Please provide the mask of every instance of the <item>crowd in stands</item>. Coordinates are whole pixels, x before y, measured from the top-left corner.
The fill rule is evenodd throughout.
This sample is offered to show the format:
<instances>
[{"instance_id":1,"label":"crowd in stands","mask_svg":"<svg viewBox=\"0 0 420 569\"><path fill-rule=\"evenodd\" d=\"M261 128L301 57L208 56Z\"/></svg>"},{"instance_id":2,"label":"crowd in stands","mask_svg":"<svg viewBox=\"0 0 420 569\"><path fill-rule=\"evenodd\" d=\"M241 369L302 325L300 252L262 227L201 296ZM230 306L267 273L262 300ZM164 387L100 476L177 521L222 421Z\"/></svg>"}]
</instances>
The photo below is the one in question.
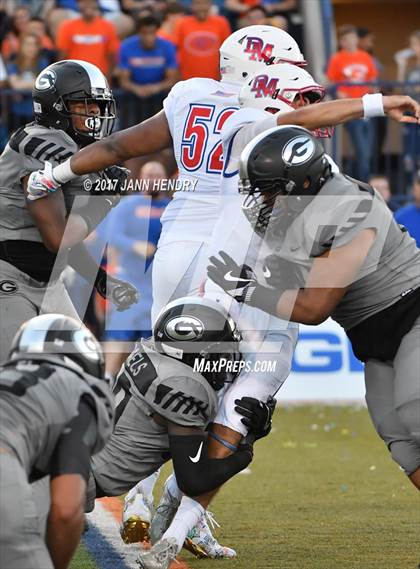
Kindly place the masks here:
<instances>
[{"instance_id":1,"label":"crowd in stands","mask_svg":"<svg viewBox=\"0 0 420 569\"><path fill-rule=\"evenodd\" d=\"M10 132L32 120L32 107L30 93L38 73L47 65L61 59L82 59L98 66L107 77L118 97L119 128L125 128L143 120L160 110L166 94L177 81L197 76L218 79L218 51L221 44L231 31L251 24L270 24L290 32L302 46L303 38L298 0L143 0L0 0L0 150L6 143ZM401 202L395 200L391 188L393 182L381 168L387 125L387 119L378 118L368 121L362 119L346 124L346 129L354 151L354 160L347 165L354 176L373 183L401 223L405 224L420 245L420 181L416 172L420 171L420 129L415 125L403 125L402 161L408 198L415 201L400 209ZM380 79L383 65L375 56L374 35L370 29L345 26L338 30L338 50L327 63L326 72L334 97L358 97L375 90L376 86L351 84L375 82ZM130 267L141 258L147 266L153 255L160 231L159 217L168 199L166 195L127 197L127 209L119 209L127 219L124 232L114 232L122 238L111 245L109 262L114 266L116 275L131 280ZM395 54L396 80L408 81L414 85L411 95L420 99L420 31L415 31L408 37L408 45ZM150 330L149 314L151 298L150 270L138 285L144 297L135 327L139 335L147 335ZM110 311L107 340L133 339L124 336L124 319ZM154 162L142 168L139 176L146 179L156 176L168 176L162 164ZM105 236L103 226L93 235L89 246L94 250ZM96 306L93 321L103 318L103 307ZM80 295L81 282L74 282L74 295ZM167 166L170 162L163 155L159 158ZM145 239L135 237L146 233Z\"/></svg>"}]
</instances>

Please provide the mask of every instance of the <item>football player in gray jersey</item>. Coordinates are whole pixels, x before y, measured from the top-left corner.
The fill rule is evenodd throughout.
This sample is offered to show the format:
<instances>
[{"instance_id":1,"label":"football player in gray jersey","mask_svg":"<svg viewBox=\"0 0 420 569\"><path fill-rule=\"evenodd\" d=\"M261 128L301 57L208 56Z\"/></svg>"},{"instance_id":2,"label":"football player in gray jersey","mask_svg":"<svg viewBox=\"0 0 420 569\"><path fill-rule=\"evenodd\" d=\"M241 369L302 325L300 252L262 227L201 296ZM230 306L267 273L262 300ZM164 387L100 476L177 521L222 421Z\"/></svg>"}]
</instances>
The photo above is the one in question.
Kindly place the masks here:
<instances>
[{"instance_id":1,"label":"football player in gray jersey","mask_svg":"<svg viewBox=\"0 0 420 569\"><path fill-rule=\"evenodd\" d=\"M169 528L163 536L164 544L173 545L171 552L173 558L182 546L186 534L195 524L207 505L205 494L197 503L186 496L198 496L215 489L251 463L253 441L269 434L274 407L273 401L263 402L250 398L237 399L237 408L249 430L249 434L232 455L222 459L212 459L207 456L207 427L216 415L219 395L238 376L243 364L239 348L240 335L233 320L219 303L205 298L185 297L172 302L163 309L155 325L153 338L140 343L122 366L117 383L128 386L121 391L115 430L104 450L93 458L89 496L94 497L119 495L129 490L140 480L147 477L168 460L172 460L179 489L186 495L177 514L178 518L185 516L185 508L189 506L191 519L182 522L191 525L180 539L176 530Z\"/></svg>"},{"instance_id":2,"label":"football player in gray jersey","mask_svg":"<svg viewBox=\"0 0 420 569\"><path fill-rule=\"evenodd\" d=\"M112 393L104 376L104 361L101 347L89 330L76 320L56 313L34 317L22 326L13 341L9 357L0 369L0 548L1 566L8 569L67 569L78 544L84 523L84 507L91 456L103 448L112 431L114 410ZM31 483L42 479L47 482L46 476L50 476L49 483L50 505L45 540L41 532Z\"/></svg>"},{"instance_id":3,"label":"football player in gray jersey","mask_svg":"<svg viewBox=\"0 0 420 569\"><path fill-rule=\"evenodd\" d=\"M240 191L246 195L243 210L257 233L265 237L258 266L239 265L221 250L220 257L213 257L207 275L239 302L244 302L270 313L302 323L317 325L330 316L345 329L357 357L365 363L366 399L375 428L387 445L393 457L420 490L420 251L404 227L398 225L380 195L370 186L341 174L332 174L321 143L305 129L290 126L273 128L254 138L242 151L240 169Z\"/></svg>"},{"instance_id":4,"label":"football player in gray jersey","mask_svg":"<svg viewBox=\"0 0 420 569\"><path fill-rule=\"evenodd\" d=\"M90 192L84 176L78 177L66 186L66 192L49 196L42 204L27 199L26 186L29 175L43 166L47 159L51 167L60 163L82 147L110 134L115 116L115 102L104 76L94 65L80 61L61 61L46 68L37 78L33 92L35 122L17 130L12 136L0 158L0 318L1 322L0 361L5 360L12 338L22 323L41 312L59 312L70 316L78 317L59 275L68 263L92 283L103 296L107 296L121 309L128 308L137 298L137 291L128 283L107 276L90 257L81 242L119 201L120 197L115 191L124 181L127 175L124 169L112 167L96 176L97 181L109 181L110 191L96 195L94 182Z\"/></svg>"}]
</instances>

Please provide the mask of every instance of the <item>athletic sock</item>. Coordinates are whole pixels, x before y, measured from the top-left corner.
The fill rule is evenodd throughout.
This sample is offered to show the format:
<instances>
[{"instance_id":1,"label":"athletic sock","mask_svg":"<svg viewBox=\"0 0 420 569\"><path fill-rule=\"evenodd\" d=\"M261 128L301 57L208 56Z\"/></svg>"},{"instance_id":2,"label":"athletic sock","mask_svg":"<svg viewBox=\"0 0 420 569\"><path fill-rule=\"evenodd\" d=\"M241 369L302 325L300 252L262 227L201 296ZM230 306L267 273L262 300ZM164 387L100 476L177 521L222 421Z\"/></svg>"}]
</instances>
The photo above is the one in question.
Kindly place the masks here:
<instances>
[{"instance_id":1,"label":"athletic sock","mask_svg":"<svg viewBox=\"0 0 420 569\"><path fill-rule=\"evenodd\" d=\"M172 473L167 479L165 483L165 488L170 494L173 498L180 502L183 496L183 494L180 490L177 484L175 475Z\"/></svg>"},{"instance_id":2,"label":"athletic sock","mask_svg":"<svg viewBox=\"0 0 420 569\"><path fill-rule=\"evenodd\" d=\"M178 548L178 553L182 548L183 544L188 534L197 523L201 516L204 514L205 510L198 502L184 495L177 512L167 531L163 534L162 539L167 538L165 539L172 538L177 542Z\"/></svg>"},{"instance_id":3,"label":"athletic sock","mask_svg":"<svg viewBox=\"0 0 420 569\"><path fill-rule=\"evenodd\" d=\"M143 480L136 486L143 495L149 502L153 503L153 491L158 478L160 474L161 469L159 469L149 476Z\"/></svg>"}]
</instances>

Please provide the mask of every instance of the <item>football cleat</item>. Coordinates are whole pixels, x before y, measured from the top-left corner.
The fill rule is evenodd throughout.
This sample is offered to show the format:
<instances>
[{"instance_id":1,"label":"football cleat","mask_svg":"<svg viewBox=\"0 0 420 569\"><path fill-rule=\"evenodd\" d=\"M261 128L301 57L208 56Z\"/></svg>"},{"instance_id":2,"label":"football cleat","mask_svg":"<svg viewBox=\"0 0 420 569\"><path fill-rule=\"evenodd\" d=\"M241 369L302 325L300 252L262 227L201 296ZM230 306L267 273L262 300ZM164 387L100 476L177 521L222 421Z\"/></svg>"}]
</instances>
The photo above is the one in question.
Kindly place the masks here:
<instances>
[{"instance_id":1,"label":"football cleat","mask_svg":"<svg viewBox=\"0 0 420 569\"><path fill-rule=\"evenodd\" d=\"M206 512L200 519L196 526L189 532L185 541L183 547L199 558L233 558L237 555L235 550L221 545L217 541L212 534L209 524L210 523L213 529L215 526L220 527L211 512ZM206 522L208 518L209 523Z\"/></svg>"},{"instance_id":2,"label":"football cleat","mask_svg":"<svg viewBox=\"0 0 420 569\"><path fill-rule=\"evenodd\" d=\"M141 569L168 569L171 563L176 557L178 550L178 546L176 540L173 538L165 539L167 538L159 540L150 550L141 550L136 560Z\"/></svg>"},{"instance_id":3,"label":"football cleat","mask_svg":"<svg viewBox=\"0 0 420 569\"><path fill-rule=\"evenodd\" d=\"M125 543L150 542L149 530L152 518L153 506L149 500L141 493L140 489L136 486L125 497L124 507L121 526L120 527L120 534L122 539Z\"/></svg>"},{"instance_id":4,"label":"football cleat","mask_svg":"<svg viewBox=\"0 0 420 569\"><path fill-rule=\"evenodd\" d=\"M161 499L157 507L150 526L150 540L153 545L158 542L169 527L175 515L180 503L180 501L171 494L165 485Z\"/></svg>"}]
</instances>

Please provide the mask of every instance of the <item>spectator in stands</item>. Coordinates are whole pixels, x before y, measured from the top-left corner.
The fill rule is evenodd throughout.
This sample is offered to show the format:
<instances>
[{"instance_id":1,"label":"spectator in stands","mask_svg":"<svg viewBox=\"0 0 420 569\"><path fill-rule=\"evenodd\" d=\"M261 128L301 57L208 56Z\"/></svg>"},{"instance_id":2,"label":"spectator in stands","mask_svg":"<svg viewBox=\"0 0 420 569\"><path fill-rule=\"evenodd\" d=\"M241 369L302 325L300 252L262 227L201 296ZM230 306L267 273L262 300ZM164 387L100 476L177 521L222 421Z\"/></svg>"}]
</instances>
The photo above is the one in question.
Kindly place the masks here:
<instances>
[{"instance_id":1,"label":"spectator in stands","mask_svg":"<svg viewBox=\"0 0 420 569\"><path fill-rule=\"evenodd\" d=\"M6 0L0 0L0 45L1 47L5 38L10 31L12 24L10 16L8 12L7 7Z\"/></svg>"},{"instance_id":2,"label":"spectator in stands","mask_svg":"<svg viewBox=\"0 0 420 569\"><path fill-rule=\"evenodd\" d=\"M127 99L127 104L135 114L131 116L130 123L137 123L160 110L164 96L176 81L178 77L175 46L168 40L157 37L159 22L153 15L142 17L138 24L138 34L123 41L120 52L119 65L120 84L122 88L131 93L133 97Z\"/></svg>"},{"instance_id":3,"label":"spectator in stands","mask_svg":"<svg viewBox=\"0 0 420 569\"><path fill-rule=\"evenodd\" d=\"M297 0L262 0L262 2L267 11L269 15L282 14L296 10L298 6L297 4Z\"/></svg>"},{"instance_id":4,"label":"spectator in stands","mask_svg":"<svg viewBox=\"0 0 420 569\"><path fill-rule=\"evenodd\" d=\"M410 34L409 41L409 48L401 50L395 54L395 60L398 66L397 81L408 81L412 86L405 86L403 91L418 101L420 101L420 29ZM420 168L420 130L418 125L405 124L404 127L404 133L403 137L404 143L404 165L406 181L408 187L411 185L414 175Z\"/></svg>"},{"instance_id":5,"label":"spectator in stands","mask_svg":"<svg viewBox=\"0 0 420 569\"><path fill-rule=\"evenodd\" d=\"M97 0L78 0L78 5L81 17L73 20L63 22L59 27L56 38L56 45L59 52L59 59L77 59L89 62L97 66L109 79L115 65L119 48L119 40L116 33L114 25L100 16L98 6Z\"/></svg>"},{"instance_id":6,"label":"spectator in stands","mask_svg":"<svg viewBox=\"0 0 420 569\"><path fill-rule=\"evenodd\" d=\"M216 79L220 79L219 68L219 47L230 34L231 30L228 22L224 16L211 15L212 4L210 0L192 0L191 5L192 15L182 17L176 24L174 32L174 38L177 45L181 76L183 80L194 77L206 77Z\"/></svg>"},{"instance_id":7,"label":"spectator in stands","mask_svg":"<svg viewBox=\"0 0 420 569\"><path fill-rule=\"evenodd\" d=\"M382 197L387 204L390 209L394 212L398 209L398 204L393 200L391 191L389 178L387 176L380 174L373 174L369 179L369 184L373 186L378 192Z\"/></svg>"},{"instance_id":8,"label":"spectator in stands","mask_svg":"<svg viewBox=\"0 0 420 569\"><path fill-rule=\"evenodd\" d=\"M161 27L159 28L158 35L161 38L170 41L175 44L174 32L175 26L177 22L181 17L185 15L185 11L182 5L175 3L168 5L165 9L163 13L163 17Z\"/></svg>"},{"instance_id":9,"label":"spectator in stands","mask_svg":"<svg viewBox=\"0 0 420 569\"><path fill-rule=\"evenodd\" d=\"M373 127L372 163L375 170L379 169L382 162L383 149L387 135L388 125L388 121L387 117L377 117L370 120ZM385 68L375 55L375 36L371 30L365 27L358 27L357 32L359 40L358 45L359 49L368 53L372 58L378 73L378 79ZM386 94L386 90L381 87L381 92Z\"/></svg>"},{"instance_id":10,"label":"spectator in stands","mask_svg":"<svg viewBox=\"0 0 420 569\"><path fill-rule=\"evenodd\" d=\"M26 31L30 18L30 12L25 6L18 6L13 13L10 32L6 36L1 47L1 52L3 57L6 62L15 54L19 51L19 41L20 35Z\"/></svg>"},{"instance_id":11,"label":"spectator in stands","mask_svg":"<svg viewBox=\"0 0 420 569\"><path fill-rule=\"evenodd\" d=\"M48 61L42 55L42 46L39 37L33 34L26 33L22 36L20 41L19 50L14 61L7 64L8 80L12 89L19 91L23 90L29 91L33 88L36 78L40 71L48 65ZM32 98L30 93L13 95L13 101L11 106L10 121L11 119L10 128L14 130L31 121L33 116Z\"/></svg>"},{"instance_id":12,"label":"spectator in stands","mask_svg":"<svg viewBox=\"0 0 420 569\"><path fill-rule=\"evenodd\" d=\"M144 191L140 193L126 197L113 212L109 227L110 245L116 250L118 257L118 264L115 276L128 281L135 285L140 293L140 301L125 312L119 312L110 307L105 330L104 339L113 343L113 353L106 353L106 366L109 373L116 374L131 349L121 351L120 342L131 342L151 335L152 281L151 277L152 269L151 265L157 246L161 230L160 218L169 200L165 192L159 192L159 185L160 181L167 178L167 174L161 162L147 162L143 167L140 173Z\"/></svg>"},{"instance_id":13,"label":"spectator in stands","mask_svg":"<svg viewBox=\"0 0 420 569\"><path fill-rule=\"evenodd\" d=\"M43 56L47 59L49 64L54 62L56 59L56 52L54 44L52 40L47 33L45 21L42 18L34 17L29 22L27 26L27 32L37 36L41 40L42 50Z\"/></svg>"},{"instance_id":14,"label":"spectator in stands","mask_svg":"<svg viewBox=\"0 0 420 569\"><path fill-rule=\"evenodd\" d=\"M395 217L396 221L401 224L404 225L410 234L415 240L418 248L420 248L420 172L418 172L414 179L412 192L414 199L414 203L409 204L401 208L396 212Z\"/></svg>"},{"instance_id":15,"label":"spectator in stands","mask_svg":"<svg viewBox=\"0 0 420 569\"><path fill-rule=\"evenodd\" d=\"M247 11L243 13L243 14L238 22L238 27L243 27L251 25L266 25L270 23L267 16L267 12L264 7L260 4L255 4L257 5L249 7Z\"/></svg>"},{"instance_id":16,"label":"spectator in stands","mask_svg":"<svg viewBox=\"0 0 420 569\"><path fill-rule=\"evenodd\" d=\"M378 74L374 61L368 53L357 48L359 40L355 26L344 26L339 29L339 42L340 48L339 52L332 56L328 64L327 75L330 81L336 83L342 82L357 83L364 83L374 81ZM367 181L370 173L370 162L372 150L372 125L369 120L358 119L348 122L345 126L351 138L355 154L355 161L354 176L363 181ZM337 98L344 98L348 97L355 98L361 97L365 94L372 92L372 88L367 85L339 85L336 91Z\"/></svg>"}]
</instances>

